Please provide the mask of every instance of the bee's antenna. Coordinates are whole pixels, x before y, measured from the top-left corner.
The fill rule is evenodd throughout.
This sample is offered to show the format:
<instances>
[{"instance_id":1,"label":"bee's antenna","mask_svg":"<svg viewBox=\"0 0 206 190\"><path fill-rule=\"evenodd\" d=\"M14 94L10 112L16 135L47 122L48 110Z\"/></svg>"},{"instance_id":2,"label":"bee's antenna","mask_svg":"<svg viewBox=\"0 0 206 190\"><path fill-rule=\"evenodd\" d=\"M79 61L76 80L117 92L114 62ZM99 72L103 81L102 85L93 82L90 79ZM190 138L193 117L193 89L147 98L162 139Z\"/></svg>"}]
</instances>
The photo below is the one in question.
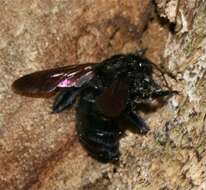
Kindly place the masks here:
<instances>
[{"instance_id":1,"label":"bee's antenna","mask_svg":"<svg viewBox=\"0 0 206 190\"><path fill-rule=\"evenodd\" d=\"M158 71L160 72L163 79L165 83L167 88L172 91L172 90L167 81L165 77L165 74L171 78L175 80L176 80L176 77L170 72L166 70L162 71L164 70L157 65L152 62L151 61L152 66Z\"/></svg>"},{"instance_id":2,"label":"bee's antenna","mask_svg":"<svg viewBox=\"0 0 206 190\"><path fill-rule=\"evenodd\" d=\"M142 56L144 56L147 50L147 48L143 48L138 50L134 53L137 55L141 57Z\"/></svg>"}]
</instances>

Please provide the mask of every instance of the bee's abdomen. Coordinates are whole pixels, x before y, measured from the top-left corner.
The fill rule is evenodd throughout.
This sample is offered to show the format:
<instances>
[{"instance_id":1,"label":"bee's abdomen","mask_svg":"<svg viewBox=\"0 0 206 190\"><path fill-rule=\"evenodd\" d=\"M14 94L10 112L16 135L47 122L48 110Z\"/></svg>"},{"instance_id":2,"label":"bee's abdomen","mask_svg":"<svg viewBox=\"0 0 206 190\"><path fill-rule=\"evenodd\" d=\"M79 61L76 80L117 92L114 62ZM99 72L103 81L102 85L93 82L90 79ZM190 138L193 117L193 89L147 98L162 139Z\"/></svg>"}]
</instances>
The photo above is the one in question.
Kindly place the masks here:
<instances>
[{"instance_id":1,"label":"bee's abdomen","mask_svg":"<svg viewBox=\"0 0 206 190\"><path fill-rule=\"evenodd\" d=\"M85 96L81 96L77 106L77 129L80 141L84 147L85 147L89 154L95 158L96 159L102 162L108 162L118 160L119 156L119 146L120 130L117 122L116 121L101 114L97 108L95 100L92 100L92 93L90 97L88 95L85 99ZM88 97L91 99L86 98Z\"/></svg>"}]
</instances>

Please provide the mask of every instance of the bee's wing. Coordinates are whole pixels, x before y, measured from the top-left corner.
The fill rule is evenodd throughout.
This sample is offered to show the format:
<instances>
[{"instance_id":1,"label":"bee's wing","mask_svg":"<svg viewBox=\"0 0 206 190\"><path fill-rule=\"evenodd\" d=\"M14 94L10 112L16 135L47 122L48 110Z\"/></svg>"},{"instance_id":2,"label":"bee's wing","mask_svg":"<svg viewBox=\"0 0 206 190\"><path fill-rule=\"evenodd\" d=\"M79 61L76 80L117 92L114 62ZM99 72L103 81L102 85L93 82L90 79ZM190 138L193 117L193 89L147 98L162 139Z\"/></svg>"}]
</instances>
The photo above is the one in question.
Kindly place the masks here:
<instances>
[{"instance_id":1,"label":"bee's wing","mask_svg":"<svg viewBox=\"0 0 206 190\"><path fill-rule=\"evenodd\" d=\"M13 88L16 93L19 93L26 96L43 97L49 96L53 94L57 89L58 88L80 87L84 84L89 81L93 78L95 73L94 71L93 64L86 64L82 65L72 65L58 68L40 71L29 74L22 77L16 80L12 85Z\"/></svg>"},{"instance_id":2,"label":"bee's wing","mask_svg":"<svg viewBox=\"0 0 206 190\"><path fill-rule=\"evenodd\" d=\"M128 85L126 81L124 80L120 80L120 79L112 82L112 84L107 88L104 91L101 95L96 98L96 102L98 107L103 114L109 117L114 117L119 116L122 111L126 108L128 95Z\"/></svg>"}]
</instances>

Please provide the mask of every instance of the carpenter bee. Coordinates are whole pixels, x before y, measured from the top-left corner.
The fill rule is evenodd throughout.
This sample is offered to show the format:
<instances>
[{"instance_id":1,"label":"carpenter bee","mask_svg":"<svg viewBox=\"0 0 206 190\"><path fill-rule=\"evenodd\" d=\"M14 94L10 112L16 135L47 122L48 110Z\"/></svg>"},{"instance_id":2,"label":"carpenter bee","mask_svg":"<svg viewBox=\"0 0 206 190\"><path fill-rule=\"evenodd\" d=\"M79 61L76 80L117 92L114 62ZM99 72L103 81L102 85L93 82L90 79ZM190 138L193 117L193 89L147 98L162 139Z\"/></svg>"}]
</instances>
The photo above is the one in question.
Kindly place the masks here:
<instances>
[{"instance_id":1,"label":"carpenter bee","mask_svg":"<svg viewBox=\"0 0 206 190\"><path fill-rule=\"evenodd\" d=\"M155 99L175 94L178 92L169 89L165 90L157 84L153 77L153 63L144 57L137 54L119 54L105 60L97 64L90 63L81 65L73 65L31 73L20 78L15 81L12 86L15 92L28 96L46 97L55 94L55 92L59 92L53 105L52 112L56 113L60 112L74 104L76 101L76 118L77 122L76 126L80 142L92 157L101 162L112 162L118 160L120 155L119 150L119 140L123 131L118 122L120 118L125 118L131 121L139 133L144 134L148 132L149 128L141 117L137 115L136 105L142 103Z\"/></svg>"}]
</instances>

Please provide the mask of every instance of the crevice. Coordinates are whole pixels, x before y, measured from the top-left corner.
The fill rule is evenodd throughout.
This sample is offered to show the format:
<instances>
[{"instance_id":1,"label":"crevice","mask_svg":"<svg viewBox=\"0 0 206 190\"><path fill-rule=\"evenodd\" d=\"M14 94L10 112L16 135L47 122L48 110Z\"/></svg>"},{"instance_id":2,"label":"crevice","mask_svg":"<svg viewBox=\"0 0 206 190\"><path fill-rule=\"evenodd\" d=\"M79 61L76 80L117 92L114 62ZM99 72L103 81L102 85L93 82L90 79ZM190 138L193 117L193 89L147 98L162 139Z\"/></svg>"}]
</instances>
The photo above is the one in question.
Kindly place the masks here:
<instances>
[{"instance_id":1,"label":"crevice","mask_svg":"<svg viewBox=\"0 0 206 190\"><path fill-rule=\"evenodd\" d=\"M154 11L153 18L151 18L157 20L158 23L162 26L168 29L168 31L169 31L173 34L175 34L176 30L175 32L176 28L176 23L174 22L170 22L168 18L164 17L162 17L159 15L157 3L156 4L155 0L152 0L152 3L154 8L153 11L154 9L153 13Z\"/></svg>"}]
</instances>

